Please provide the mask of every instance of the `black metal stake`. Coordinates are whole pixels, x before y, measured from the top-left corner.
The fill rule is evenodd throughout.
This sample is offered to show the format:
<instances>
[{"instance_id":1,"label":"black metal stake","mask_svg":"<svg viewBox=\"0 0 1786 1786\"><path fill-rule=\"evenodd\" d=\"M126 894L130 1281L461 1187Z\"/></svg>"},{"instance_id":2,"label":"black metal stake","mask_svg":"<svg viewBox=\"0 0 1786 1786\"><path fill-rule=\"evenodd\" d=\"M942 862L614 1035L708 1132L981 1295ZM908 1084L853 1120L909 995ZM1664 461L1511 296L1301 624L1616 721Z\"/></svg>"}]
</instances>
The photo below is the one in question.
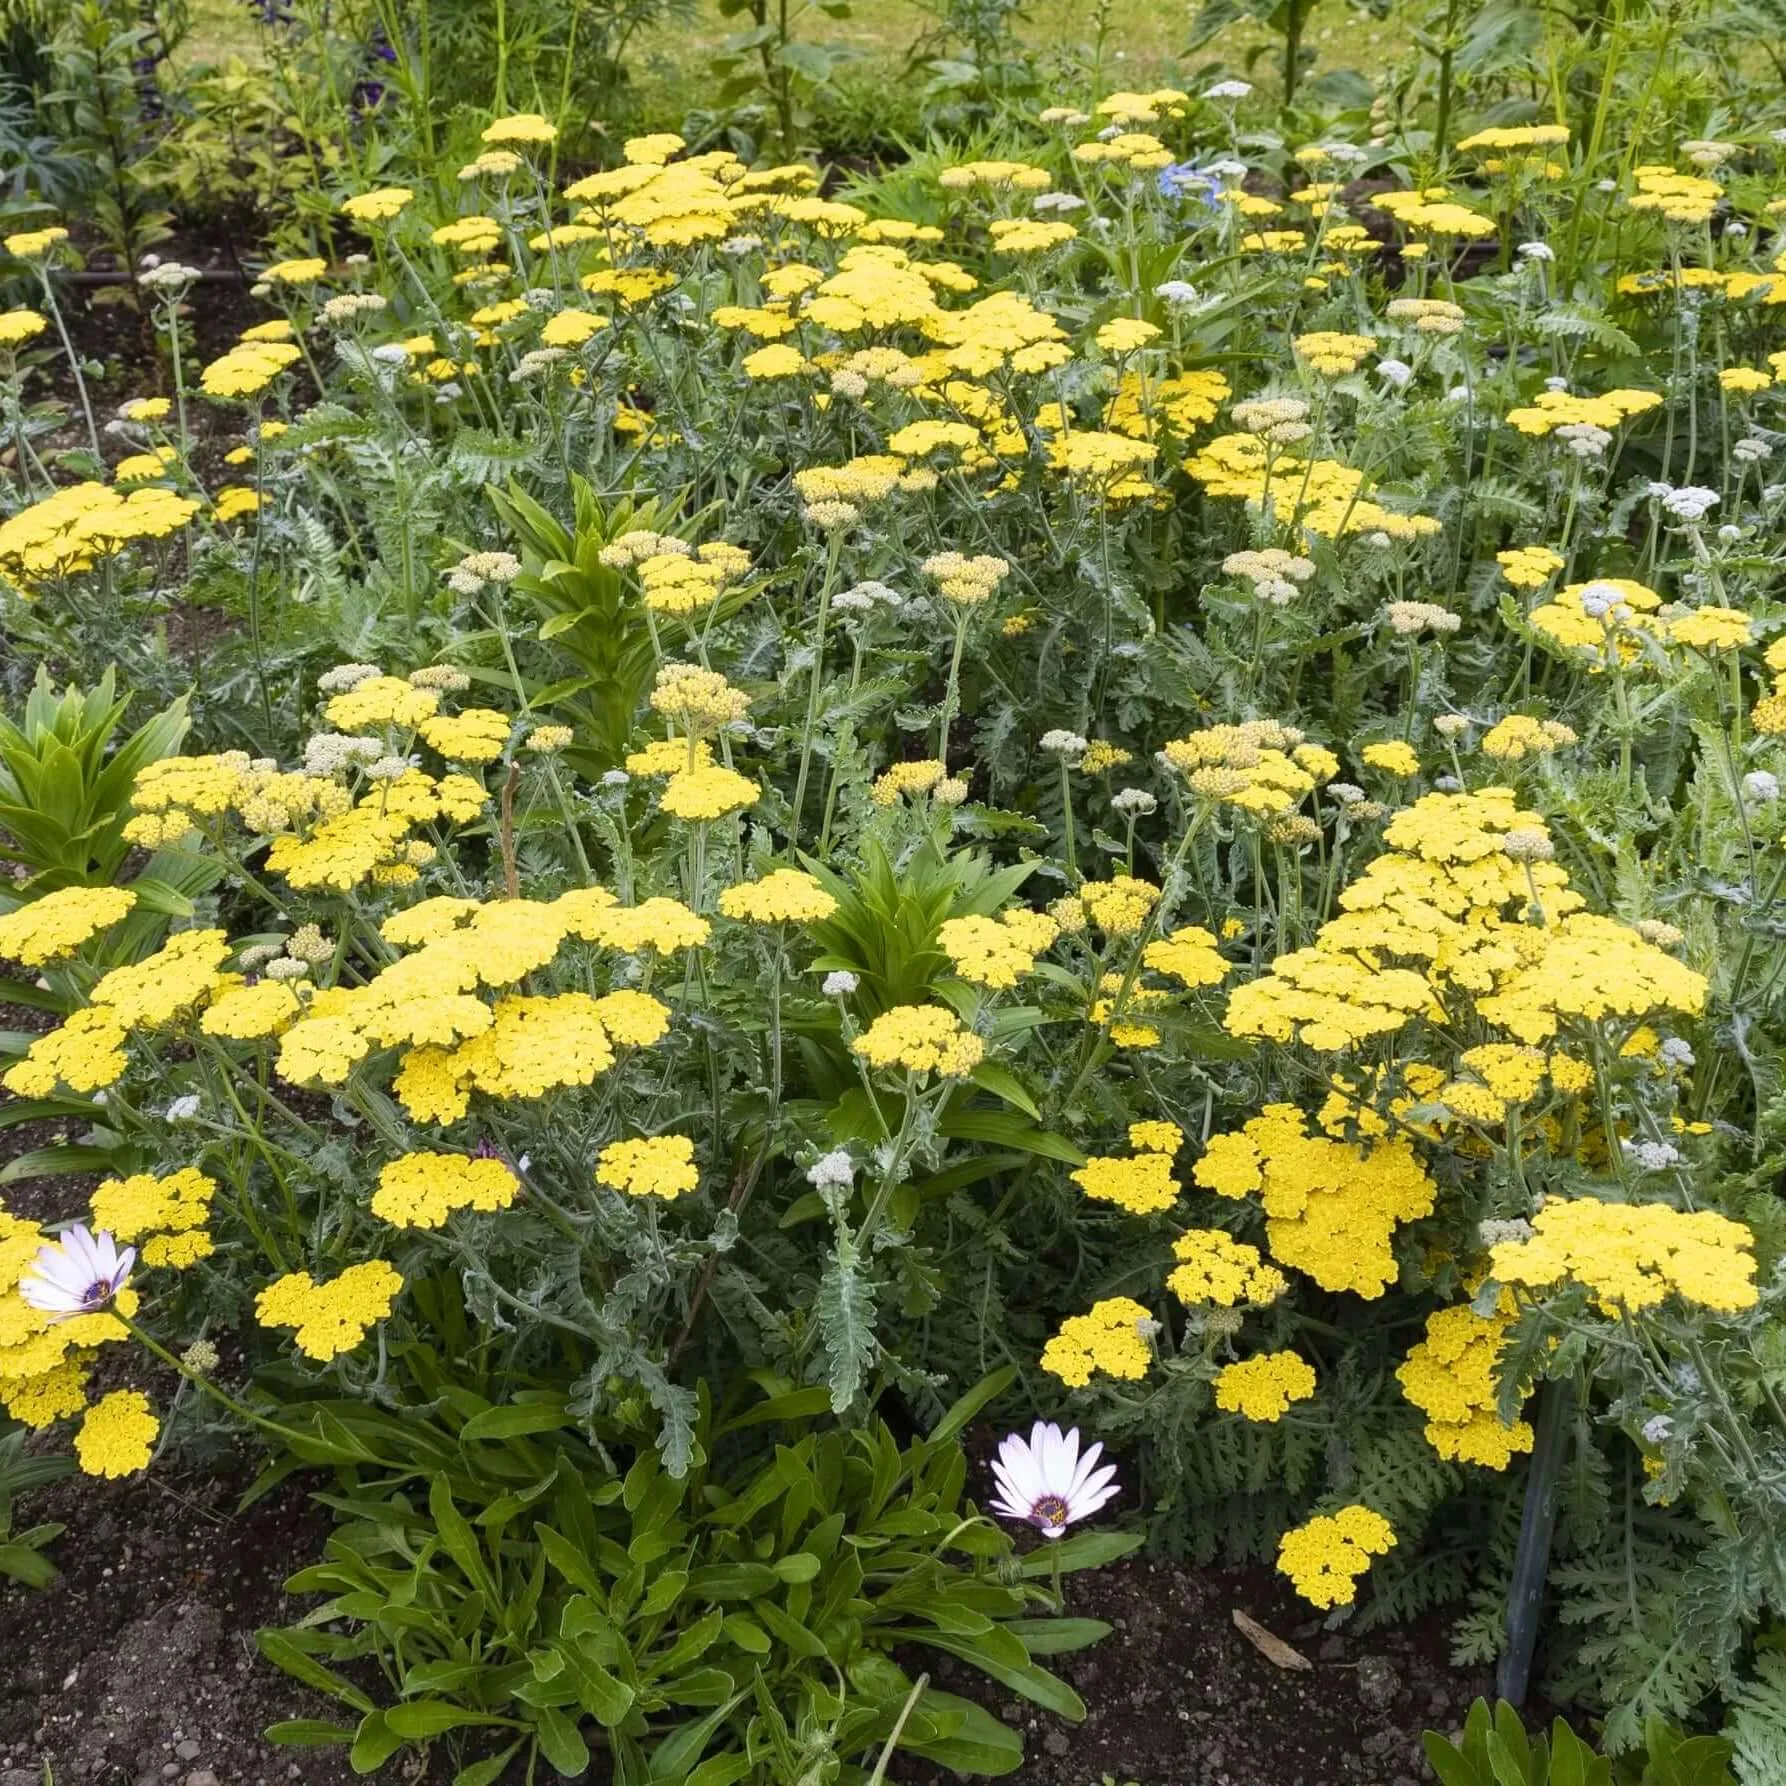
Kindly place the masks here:
<instances>
[{"instance_id":1,"label":"black metal stake","mask_svg":"<svg viewBox=\"0 0 1786 1786\"><path fill-rule=\"evenodd\" d=\"M1575 1397L1575 1386L1571 1380L1550 1381L1542 1388L1519 1540L1508 1595L1507 1618L1507 1647L1500 1660L1497 1678L1498 1697L1517 1707L1524 1704L1538 1636L1556 1517L1558 1485L1569 1433L1568 1416Z\"/></svg>"}]
</instances>

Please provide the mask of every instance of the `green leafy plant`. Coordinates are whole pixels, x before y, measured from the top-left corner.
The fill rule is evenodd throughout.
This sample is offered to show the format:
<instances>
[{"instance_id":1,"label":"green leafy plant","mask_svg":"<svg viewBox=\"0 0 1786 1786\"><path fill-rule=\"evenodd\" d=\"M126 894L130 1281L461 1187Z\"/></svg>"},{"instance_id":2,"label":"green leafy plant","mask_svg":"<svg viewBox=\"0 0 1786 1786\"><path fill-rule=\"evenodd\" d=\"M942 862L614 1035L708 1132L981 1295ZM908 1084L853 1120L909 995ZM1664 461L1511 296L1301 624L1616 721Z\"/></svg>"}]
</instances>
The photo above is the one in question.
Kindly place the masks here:
<instances>
[{"instance_id":1,"label":"green leafy plant","mask_svg":"<svg viewBox=\"0 0 1786 1786\"><path fill-rule=\"evenodd\" d=\"M131 697L117 695L115 670L108 668L90 690L70 685L58 694L46 668L40 666L19 722L0 715L0 858L19 866L29 878L22 884L25 896L78 884L107 884L116 878L131 848L123 836L133 781L145 765L175 753L188 730L187 698L182 697L121 740L119 734Z\"/></svg>"},{"instance_id":2,"label":"green leafy plant","mask_svg":"<svg viewBox=\"0 0 1786 1786\"><path fill-rule=\"evenodd\" d=\"M667 503L625 499L605 508L586 479L572 478L573 520L566 526L516 484L490 492L492 504L524 548L526 568L510 587L540 615L539 639L573 661L575 673L527 690L531 701L576 727L580 740L565 760L588 776L615 766L624 754L634 714L652 680L657 660L650 628L627 576L600 561L603 549L626 531L668 531L674 519Z\"/></svg>"},{"instance_id":3,"label":"green leafy plant","mask_svg":"<svg viewBox=\"0 0 1786 1786\"><path fill-rule=\"evenodd\" d=\"M153 23L125 23L101 0L85 0L65 14L51 49L55 86L39 103L61 138L81 144L91 182L83 206L123 272L135 273L144 255L171 235L172 217L163 206L155 155L160 133L146 105L138 64L160 48L159 34ZM136 307L138 293L132 279L104 289L103 296Z\"/></svg>"},{"instance_id":4,"label":"green leafy plant","mask_svg":"<svg viewBox=\"0 0 1786 1786\"><path fill-rule=\"evenodd\" d=\"M1515 1707L1501 1700L1491 1712L1486 1700L1478 1698L1471 1708L1461 1737L1454 1741L1430 1730L1423 1736L1423 1747L1441 1786L1616 1786L1732 1786L1731 1744L1720 1738L1688 1736L1657 1719L1646 1730L1646 1751L1616 1764L1601 1756L1558 1716L1547 1734L1529 1735Z\"/></svg>"},{"instance_id":5,"label":"green leafy plant","mask_svg":"<svg viewBox=\"0 0 1786 1786\"><path fill-rule=\"evenodd\" d=\"M838 67L849 55L847 48L806 40L796 35L802 18L814 9L835 20L849 19L853 10L849 0L723 0L719 0L719 13L726 19L748 18L751 24L727 37L713 63L721 106L736 108L752 102L763 106L771 117L776 151L785 157L798 151L802 132L811 125L811 98L830 86Z\"/></svg>"},{"instance_id":6,"label":"green leafy plant","mask_svg":"<svg viewBox=\"0 0 1786 1786\"><path fill-rule=\"evenodd\" d=\"M718 1786L737 1781L852 1780L889 1743L962 1773L1010 1773L1021 1761L1021 1739L973 1702L913 1681L894 1653L928 1649L973 1665L1012 1692L1069 1719L1084 1716L1078 1695L1034 1659L1094 1643L1108 1628L1094 1620L1034 1618L1044 1575L1110 1561L1139 1539L1093 1532L1018 1560L1005 1533L966 1504L961 1429L1011 1378L1002 1372L959 1401L928 1436L901 1446L882 1422L851 1434L816 1426L828 1394L759 1375L749 1404L721 1417L702 1391L694 1465L679 1481L628 1433L582 1434L562 1395L527 1390L499 1406L442 1378L437 1408L398 1415L355 1403L320 1403L296 1412L313 1437L294 1443L298 1458L335 1465L338 1488L320 1496L339 1519L322 1562L291 1579L289 1591L329 1596L298 1625L259 1634L264 1655L360 1714L353 1729L303 1721L275 1726L269 1736L287 1744L346 1743L356 1770L371 1771L403 1748L455 1732L491 1752L460 1767L458 1786L488 1786L517 1755L580 1778L595 1746L608 1751L616 1780ZM391 1688L381 1704L337 1669L373 1660Z\"/></svg>"},{"instance_id":7,"label":"green leafy plant","mask_svg":"<svg viewBox=\"0 0 1786 1786\"><path fill-rule=\"evenodd\" d=\"M8 1578L30 1588L46 1588L59 1573L45 1551L65 1529L60 1523L45 1522L14 1531L16 1497L70 1474L73 1461L63 1456L27 1456L24 1449L25 1429L9 1423L0 1432L0 1578Z\"/></svg>"}]
</instances>

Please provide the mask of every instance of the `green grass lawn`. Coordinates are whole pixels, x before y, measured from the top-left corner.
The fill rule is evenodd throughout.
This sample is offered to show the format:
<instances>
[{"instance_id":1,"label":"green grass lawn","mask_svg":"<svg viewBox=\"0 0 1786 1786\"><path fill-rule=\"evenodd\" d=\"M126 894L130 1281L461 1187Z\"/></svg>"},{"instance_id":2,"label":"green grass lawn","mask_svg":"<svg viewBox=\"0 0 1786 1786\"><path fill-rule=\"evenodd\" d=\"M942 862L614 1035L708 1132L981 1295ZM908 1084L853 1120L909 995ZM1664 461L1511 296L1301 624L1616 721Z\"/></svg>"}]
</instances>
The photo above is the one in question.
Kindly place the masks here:
<instances>
[{"instance_id":1,"label":"green grass lawn","mask_svg":"<svg viewBox=\"0 0 1786 1786\"><path fill-rule=\"evenodd\" d=\"M1228 72L1239 72L1250 50L1267 48L1256 75L1262 86L1275 80L1269 33L1249 22L1232 26L1189 58L1185 53L1198 0L1109 0L1104 47L1105 87L1185 84L1218 63ZM722 17L716 0L700 0L693 25L663 26L639 35L628 56L643 103L671 122L682 107L699 102L709 59L741 22ZM913 46L936 28L936 11L917 0L857 0L851 17L833 20L811 5L798 23L800 36L849 47L858 77L898 73ZM1374 18L1341 0L1323 0L1308 37L1321 69L1346 65L1369 73L1404 52L1419 6L1416 0L1400 0L1386 18ZM234 56L253 61L261 54L257 29L241 0L190 0L191 31L179 50L179 62L188 66L224 62ZM1022 40L1035 47L1074 48L1089 62L1094 49L1095 13L1087 0L1032 0L1018 29Z\"/></svg>"}]
</instances>

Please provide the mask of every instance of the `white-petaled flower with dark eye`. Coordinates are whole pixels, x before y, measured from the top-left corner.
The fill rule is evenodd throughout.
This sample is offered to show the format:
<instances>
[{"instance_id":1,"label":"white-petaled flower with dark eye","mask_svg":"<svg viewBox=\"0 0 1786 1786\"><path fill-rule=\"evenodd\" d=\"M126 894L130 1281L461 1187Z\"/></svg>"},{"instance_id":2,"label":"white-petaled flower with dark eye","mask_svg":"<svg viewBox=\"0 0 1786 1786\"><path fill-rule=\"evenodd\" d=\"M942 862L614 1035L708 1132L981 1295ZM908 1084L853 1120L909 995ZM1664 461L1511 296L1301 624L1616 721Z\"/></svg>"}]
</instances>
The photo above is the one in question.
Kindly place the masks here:
<instances>
[{"instance_id":1,"label":"white-petaled flower with dark eye","mask_svg":"<svg viewBox=\"0 0 1786 1786\"><path fill-rule=\"evenodd\" d=\"M1120 1492L1114 1464L1096 1468L1104 1446L1095 1443L1081 1457L1077 1427L1064 1434L1055 1423L1036 1421L1027 1441L1015 1432L1004 1439L992 1468L999 1492L991 1504L996 1513L1034 1525L1047 1539L1060 1539L1070 1524L1092 1515Z\"/></svg>"},{"instance_id":2,"label":"white-petaled flower with dark eye","mask_svg":"<svg viewBox=\"0 0 1786 1786\"><path fill-rule=\"evenodd\" d=\"M57 1241L42 1248L18 1282L19 1295L31 1306L62 1318L95 1312L109 1305L126 1284L137 1256L135 1247L127 1247L120 1252L109 1232L94 1234L78 1223L64 1232Z\"/></svg>"}]
</instances>

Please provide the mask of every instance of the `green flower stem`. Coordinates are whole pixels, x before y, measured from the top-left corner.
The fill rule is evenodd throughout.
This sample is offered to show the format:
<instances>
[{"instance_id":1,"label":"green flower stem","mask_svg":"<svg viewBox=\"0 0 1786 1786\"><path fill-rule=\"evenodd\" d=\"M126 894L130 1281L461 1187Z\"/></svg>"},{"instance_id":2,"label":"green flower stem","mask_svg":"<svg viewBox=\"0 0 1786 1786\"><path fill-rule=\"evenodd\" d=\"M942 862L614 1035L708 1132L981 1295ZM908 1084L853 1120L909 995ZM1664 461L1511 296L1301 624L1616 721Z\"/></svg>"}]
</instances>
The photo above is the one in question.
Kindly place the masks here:
<instances>
[{"instance_id":1,"label":"green flower stem","mask_svg":"<svg viewBox=\"0 0 1786 1786\"><path fill-rule=\"evenodd\" d=\"M71 370L92 450L96 458L103 458L101 447L80 359L74 348L57 301L47 265L40 265L39 271L46 307L50 314Z\"/></svg>"},{"instance_id":2,"label":"green flower stem","mask_svg":"<svg viewBox=\"0 0 1786 1786\"><path fill-rule=\"evenodd\" d=\"M181 1378L212 1398L239 1420L279 1438L288 1444L303 1444L309 1442L308 1436L298 1433L256 1412L220 1388L205 1375L191 1368L154 1338L132 1318L123 1314L114 1306L110 1311L120 1323L156 1359L175 1371Z\"/></svg>"},{"instance_id":3,"label":"green flower stem","mask_svg":"<svg viewBox=\"0 0 1786 1786\"><path fill-rule=\"evenodd\" d=\"M839 528L830 535L814 635L812 667L806 716L803 728L800 760L791 806L788 849L792 855L797 849L822 691L828 619L843 545L844 530Z\"/></svg>"}]
</instances>

